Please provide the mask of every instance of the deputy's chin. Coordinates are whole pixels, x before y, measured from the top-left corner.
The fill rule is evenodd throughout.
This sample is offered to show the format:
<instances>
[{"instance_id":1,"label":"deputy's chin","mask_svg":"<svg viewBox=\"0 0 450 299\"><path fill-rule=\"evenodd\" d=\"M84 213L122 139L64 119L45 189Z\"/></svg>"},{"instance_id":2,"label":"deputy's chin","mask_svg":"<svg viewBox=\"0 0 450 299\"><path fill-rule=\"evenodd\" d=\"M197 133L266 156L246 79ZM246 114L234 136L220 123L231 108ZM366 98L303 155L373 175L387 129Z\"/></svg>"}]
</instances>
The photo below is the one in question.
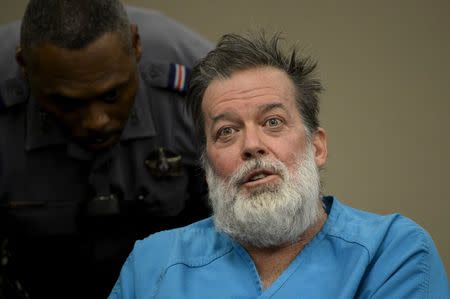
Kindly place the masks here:
<instances>
[{"instance_id":1,"label":"deputy's chin","mask_svg":"<svg viewBox=\"0 0 450 299\"><path fill-rule=\"evenodd\" d=\"M91 151L100 151L105 150L111 147L117 143L118 143L119 139L120 139L120 135L114 135L106 139L98 139L82 144L85 148Z\"/></svg>"}]
</instances>

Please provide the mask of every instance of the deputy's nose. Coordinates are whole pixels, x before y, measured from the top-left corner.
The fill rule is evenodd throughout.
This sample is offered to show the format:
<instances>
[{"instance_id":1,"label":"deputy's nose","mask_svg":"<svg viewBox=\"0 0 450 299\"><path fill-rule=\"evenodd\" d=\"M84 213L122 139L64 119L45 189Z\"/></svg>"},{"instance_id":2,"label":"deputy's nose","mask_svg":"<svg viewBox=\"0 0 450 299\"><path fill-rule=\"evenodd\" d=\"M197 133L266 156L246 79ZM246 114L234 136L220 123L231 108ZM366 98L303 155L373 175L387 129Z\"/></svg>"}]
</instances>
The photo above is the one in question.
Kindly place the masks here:
<instances>
[{"instance_id":1,"label":"deputy's nose","mask_svg":"<svg viewBox=\"0 0 450 299\"><path fill-rule=\"evenodd\" d=\"M101 105L95 104L91 104L87 109L84 116L82 123L82 125L85 130L94 131L99 131L103 130L110 121L110 118L107 112L103 109Z\"/></svg>"}]
</instances>

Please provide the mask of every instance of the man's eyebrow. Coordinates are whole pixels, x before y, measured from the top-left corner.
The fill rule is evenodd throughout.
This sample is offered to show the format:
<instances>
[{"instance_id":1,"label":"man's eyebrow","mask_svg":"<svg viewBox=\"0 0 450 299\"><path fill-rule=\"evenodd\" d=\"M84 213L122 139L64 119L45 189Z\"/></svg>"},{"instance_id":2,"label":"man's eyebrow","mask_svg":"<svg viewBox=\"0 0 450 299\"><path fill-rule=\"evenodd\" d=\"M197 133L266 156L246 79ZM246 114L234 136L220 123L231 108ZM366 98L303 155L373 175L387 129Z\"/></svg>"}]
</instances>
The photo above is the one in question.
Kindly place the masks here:
<instances>
[{"instance_id":1,"label":"man's eyebrow","mask_svg":"<svg viewBox=\"0 0 450 299\"><path fill-rule=\"evenodd\" d=\"M125 81L112 86L98 94L97 96L99 97L103 97L107 95L109 93L115 90L120 90L125 87L127 86L128 82L129 81Z\"/></svg>"},{"instance_id":2,"label":"man's eyebrow","mask_svg":"<svg viewBox=\"0 0 450 299\"><path fill-rule=\"evenodd\" d=\"M223 119L230 119L235 118L233 113L227 112L225 112L211 117L212 123L214 124Z\"/></svg>"},{"instance_id":3,"label":"man's eyebrow","mask_svg":"<svg viewBox=\"0 0 450 299\"><path fill-rule=\"evenodd\" d=\"M100 98L105 96L110 92L116 90L121 90L121 89L126 87L129 81L129 80L126 81L117 83L117 84L111 86L104 90L99 93L92 96L94 98ZM48 97L54 99L54 100L75 101L79 101L84 99L80 98L79 98L66 95L58 93L59 92L54 92L49 94L48 93Z\"/></svg>"},{"instance_id":4,"label":"man's eyebrow","mask_svg":"<svg viewBox=\"0 0 450 299\"><path fill-rule=\"evenodd\" d=\"M52 93L48 95L49 98L53 100L60 101L78 101L78 99L76 98L71 97L67 96L57 93Z\"/></svg>"},{"instance_id":5,"label":"man's eyebrow","mask_svg":"<svg viewBox=\"0 0 450 299\"><path fill-rule=\"evenodd\" d=\"M287 110L286 106L282 103L268 103L270 104L265 104L258 107L259 112L262 113L266 113L272 110L277 109L281 109L287 111ZM211 117L212 123L213 125L221 120L226 119L232 119L237 118L235 114L231 112L225 112Z\"/></svg>"},{"instance_id":6,"label":"man's eyebrow","mask_svg":"<svg viewBox=\"0 0 450 299\"><path fill-rule=\"evenodd\" d=\"M263 114L275 109L281 109L287 111L287 110L286 106L282 103L268 103L270 104L261 105L258 109L260 113L264 113Z\"/></svg>"}]
</instances>

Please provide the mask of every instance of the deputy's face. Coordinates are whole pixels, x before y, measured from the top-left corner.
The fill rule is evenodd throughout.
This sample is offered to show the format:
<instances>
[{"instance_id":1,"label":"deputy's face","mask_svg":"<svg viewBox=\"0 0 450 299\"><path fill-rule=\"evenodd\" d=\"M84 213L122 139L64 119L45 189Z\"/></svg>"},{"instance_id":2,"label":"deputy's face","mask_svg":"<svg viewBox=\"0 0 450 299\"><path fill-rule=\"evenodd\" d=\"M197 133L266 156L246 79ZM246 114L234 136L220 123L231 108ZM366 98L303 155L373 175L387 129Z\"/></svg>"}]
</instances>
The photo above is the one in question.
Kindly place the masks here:
<instances>
[{"instance_id":1,"label":"deputy's face","mask_svg":"<svg viewBox=\"0 0 450 299\"><path fill-rule=\"evenodd\" d=\"M117 33L107 33L86 47L79 50L64 49L48 43L33 49L30 56L31 63L27 64L26 70L33 95L41 106L55 117L65 127L72 138L83 146L91 150L101 150L109 147L118 141L125 125L138 88L137 61L139 57L135 51L126 52L123 41Z\"/></svg>"},{"instance_id":2,"label":"deputy's face","mask_svg":"<svg viewBox=\"0 0 450 299\"><path fill-rule=\"evenodd\" d=\"M304 152L306 140L306 132L295 102L295 91L293 83L285 73L275 68L265 67L236 72L228 79L213 81L206 90L203 98L202 109L205 117L206 151L207 157L216 174L223 178L230 177L245 161L259 157L265 157L281 161L291 172ZM261 186L279 183L280 177L278 173L273 173L268 170L261 169L252 173L243 180L240 189L250 191ZM323 160L315 160L318 167L322 166Z\"/></svg>"}]
</instances>

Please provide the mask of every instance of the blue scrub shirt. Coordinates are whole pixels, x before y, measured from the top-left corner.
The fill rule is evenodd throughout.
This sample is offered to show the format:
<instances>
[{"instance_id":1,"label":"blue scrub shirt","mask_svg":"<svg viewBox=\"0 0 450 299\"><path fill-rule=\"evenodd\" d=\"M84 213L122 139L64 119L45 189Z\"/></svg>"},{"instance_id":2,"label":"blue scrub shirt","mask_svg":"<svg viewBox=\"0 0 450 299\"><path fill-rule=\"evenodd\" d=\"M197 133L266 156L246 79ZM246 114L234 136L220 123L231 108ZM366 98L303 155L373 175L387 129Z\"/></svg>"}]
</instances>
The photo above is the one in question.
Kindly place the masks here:
<instances>
[{"instance_id":1,"label":"blue scrub shirt","mask_svg":"<svg viewBox=\"0 0 450 299\"><path fill-rule=\"evenodd\" d=\"M183 228L158 233L136 243L134 248L123 267L120 276L109 297L110 299L121 298L193 298L222 298L231 299L270 298L277 299L302 298L449 298L449 283L441 260L430 236L423 228L409 219L397 214L382 216L360 211L346 206L333 197L325 197L324 201L328 215L328 219L322 229L307 245L277 279L267 289L263 289L261 281L251 257L242 246L225 235L216 231L212 219L208 219Z\"/></svg>"}]
</instances>

